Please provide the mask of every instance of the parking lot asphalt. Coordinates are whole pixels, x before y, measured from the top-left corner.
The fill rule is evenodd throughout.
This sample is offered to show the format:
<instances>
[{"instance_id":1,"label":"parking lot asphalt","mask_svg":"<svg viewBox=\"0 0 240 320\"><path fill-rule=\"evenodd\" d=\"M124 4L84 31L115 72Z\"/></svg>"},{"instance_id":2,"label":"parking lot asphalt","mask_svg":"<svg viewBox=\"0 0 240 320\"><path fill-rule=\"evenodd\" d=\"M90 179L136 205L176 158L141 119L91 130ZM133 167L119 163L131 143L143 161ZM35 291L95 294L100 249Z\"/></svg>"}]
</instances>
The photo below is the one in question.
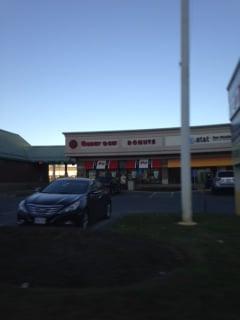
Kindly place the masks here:
<instances>
[{"instance_id":1,"label":"parking lot asphalt","mask_svg":"<svg viewBox=\"0 0 240 320\"><path fill-rule=\"evenodd\" d=\"M176 191L174 192L140 192L126 193L114 199L114 203L116 212L137 213L146 213L151 212L181 214L181 191ZM226 214L230 214L234 212L234 199L233 194L226 194L222 193L217 195L213 195L208 191L203 192L199 191L194 191L192 194L193 212L196 214L207 213L211 214L215 213Z\"/></svg>"},{"instance_id":2,"label":"parking lot asphalt","mask_svg":"<svg viewBox=\"0 0 240 320\"><path fill-rule=\"evenodd\" d=\"M104 221L99 223L93 227L93 230L103 228L107 226L123 216L130 214L146 213L147 214L153 213L174 214L181 215L181 192L178 191L174 192L141 192L135 191L133 192L123 192L120 194L112 197L112 209L113 207L112 218L110 221ZM233 194L223 194L213 195L209 192L194 191L192 194L193 214L197 215L202 214L219 214L234 215L234 198ZM0 195L0 226L12 226L16 225L16 213L18 204L24 197L7 196Z\"/></svg>"}]
</instances>

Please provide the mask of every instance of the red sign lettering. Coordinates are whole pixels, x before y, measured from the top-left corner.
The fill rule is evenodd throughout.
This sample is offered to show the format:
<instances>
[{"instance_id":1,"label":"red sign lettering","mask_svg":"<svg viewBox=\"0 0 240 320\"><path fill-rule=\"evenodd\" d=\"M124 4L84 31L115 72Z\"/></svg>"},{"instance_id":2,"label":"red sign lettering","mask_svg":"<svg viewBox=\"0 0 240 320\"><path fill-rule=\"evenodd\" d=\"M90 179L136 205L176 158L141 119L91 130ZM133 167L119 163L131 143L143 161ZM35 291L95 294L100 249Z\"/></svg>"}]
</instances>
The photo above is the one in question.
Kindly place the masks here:
<instances>
[{"instance_id":1,"label":"red sign lettering","mask_svg":"<svg viewBox=\"0 0 240 320\"><path fill-rule=\"evenodd\" d=\"M99 141L81 141L81 146L84 147L96 147L105 146L103 147L112 146L116 146L118 142L116 141L101 141L103 142Z\"/></svg>"},{"instance_id":2,"label":"red sign lettering","mask_svg":"<svg viewBox=\"0 0 240 320\"><path fill-rule=\"evenodd\" d=\"M156 140L154 139L142 139L136 140L136 139L134 140L128 140L127 143L129 146L133 145L137 146L135 145L152 145L156 144Z\"/></svg>"}]
</instances>

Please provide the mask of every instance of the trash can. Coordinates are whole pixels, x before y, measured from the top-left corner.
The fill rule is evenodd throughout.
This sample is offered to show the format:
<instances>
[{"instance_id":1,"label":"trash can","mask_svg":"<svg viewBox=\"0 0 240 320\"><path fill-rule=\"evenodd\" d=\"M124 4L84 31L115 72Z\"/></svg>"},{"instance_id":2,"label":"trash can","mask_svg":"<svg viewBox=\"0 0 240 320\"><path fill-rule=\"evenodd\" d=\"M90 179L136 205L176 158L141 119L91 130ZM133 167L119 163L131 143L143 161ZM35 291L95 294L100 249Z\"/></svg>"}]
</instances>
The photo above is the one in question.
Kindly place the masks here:
<instances>
[{"instance_id":1,"label":"trash can","mask_svg":"<svg viewBox=\"0 0 240 320\"><path fill-rule=\"evenodd\" d=\"M133 180L129 180L128 183L128 191L134 191L135 187L135 184Z\"/></svg>"}]
</instances>

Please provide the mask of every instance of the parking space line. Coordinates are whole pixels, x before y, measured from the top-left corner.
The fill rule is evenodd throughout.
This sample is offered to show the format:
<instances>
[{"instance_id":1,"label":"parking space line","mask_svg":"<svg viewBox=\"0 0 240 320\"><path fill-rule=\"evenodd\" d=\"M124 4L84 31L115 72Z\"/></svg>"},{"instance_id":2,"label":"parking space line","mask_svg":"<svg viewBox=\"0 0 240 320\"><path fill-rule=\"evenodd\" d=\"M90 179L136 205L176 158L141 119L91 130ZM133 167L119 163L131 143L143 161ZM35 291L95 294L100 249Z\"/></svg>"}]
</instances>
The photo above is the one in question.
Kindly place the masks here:
<instances>
[{"instance_id":1,"label":"parking space line","mask_svg":"<svg viewBox=\"0 0 240 320\"><path fill-rule=\"evenodd\" d=\"M152 199L155 198L155 199L158 198L173 198L176 192L154 192L149 196L147 197Z\"/></svg>"}]
</instances>

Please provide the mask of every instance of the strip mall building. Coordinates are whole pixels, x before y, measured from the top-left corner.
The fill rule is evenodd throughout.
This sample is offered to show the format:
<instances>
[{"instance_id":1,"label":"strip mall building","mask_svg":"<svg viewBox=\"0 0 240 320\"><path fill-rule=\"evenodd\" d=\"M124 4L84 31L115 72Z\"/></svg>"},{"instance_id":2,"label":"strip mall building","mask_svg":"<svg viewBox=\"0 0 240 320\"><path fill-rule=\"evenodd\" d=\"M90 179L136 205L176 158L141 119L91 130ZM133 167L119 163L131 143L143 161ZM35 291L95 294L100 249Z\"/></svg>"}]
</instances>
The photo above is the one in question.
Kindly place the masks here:
<instances>
[{"instance_id":1,"label":"strip mall building","mask_svg":"<svg viewBox=\"0 0 240 320\"><path fill-rule=\"evenodd\" d=\"M235 191L236 213L240 216L240 58L231 78L227 88L228 92L229 106L230 111L231 129L232 133L233 153L233 160L235 180L236 181L235 186Z\"/></svg>"},{"instance_id":2,"label":"strip mall building","mask_svg":"<svg viewBox=\"0 0 240 320\"><path fill-rule=\"evenodd\" d=\"M124 176L129 180L134 180L137 186L144 184L156 184L161 185L176 184L180 184L180 147L181 141L179 128L169 128L165 129L135 130L124 131L92 132L70 132L64 133L65 137L65 157L72 163L76 163L77 167L77 175L92 178L101 175L111 174L114 178ZM228 169L232 168L232 148L230 124L222 124L220 125L198 126L191 128L192 178L194 184L204 184L207 174L212 173L221 168Z\"/></svg>"},{"instance_id":3,"label":"strip mall building","mask_svg":"<svg viewBox=\"0 0 240 320\"><path fill-rule=\"evenodd\" d=\"M65 132L65 146L32 146L18 134L0 130L0 188L5 188L5 184L17 183L42 184L62 176L81 176L93 178L98 176L111 175L126 182L130 180L134 181L136 188L144 186L162 186L180 184L180 128L175 128L161 129L99 132ZM223 124L219 125L197 126L191 128L192 178L193 184L200 185L205 184L207 173L212 173L221 168L228 169L232 168L232 145L230 124Z\"/></svg>"}]
</instances>

